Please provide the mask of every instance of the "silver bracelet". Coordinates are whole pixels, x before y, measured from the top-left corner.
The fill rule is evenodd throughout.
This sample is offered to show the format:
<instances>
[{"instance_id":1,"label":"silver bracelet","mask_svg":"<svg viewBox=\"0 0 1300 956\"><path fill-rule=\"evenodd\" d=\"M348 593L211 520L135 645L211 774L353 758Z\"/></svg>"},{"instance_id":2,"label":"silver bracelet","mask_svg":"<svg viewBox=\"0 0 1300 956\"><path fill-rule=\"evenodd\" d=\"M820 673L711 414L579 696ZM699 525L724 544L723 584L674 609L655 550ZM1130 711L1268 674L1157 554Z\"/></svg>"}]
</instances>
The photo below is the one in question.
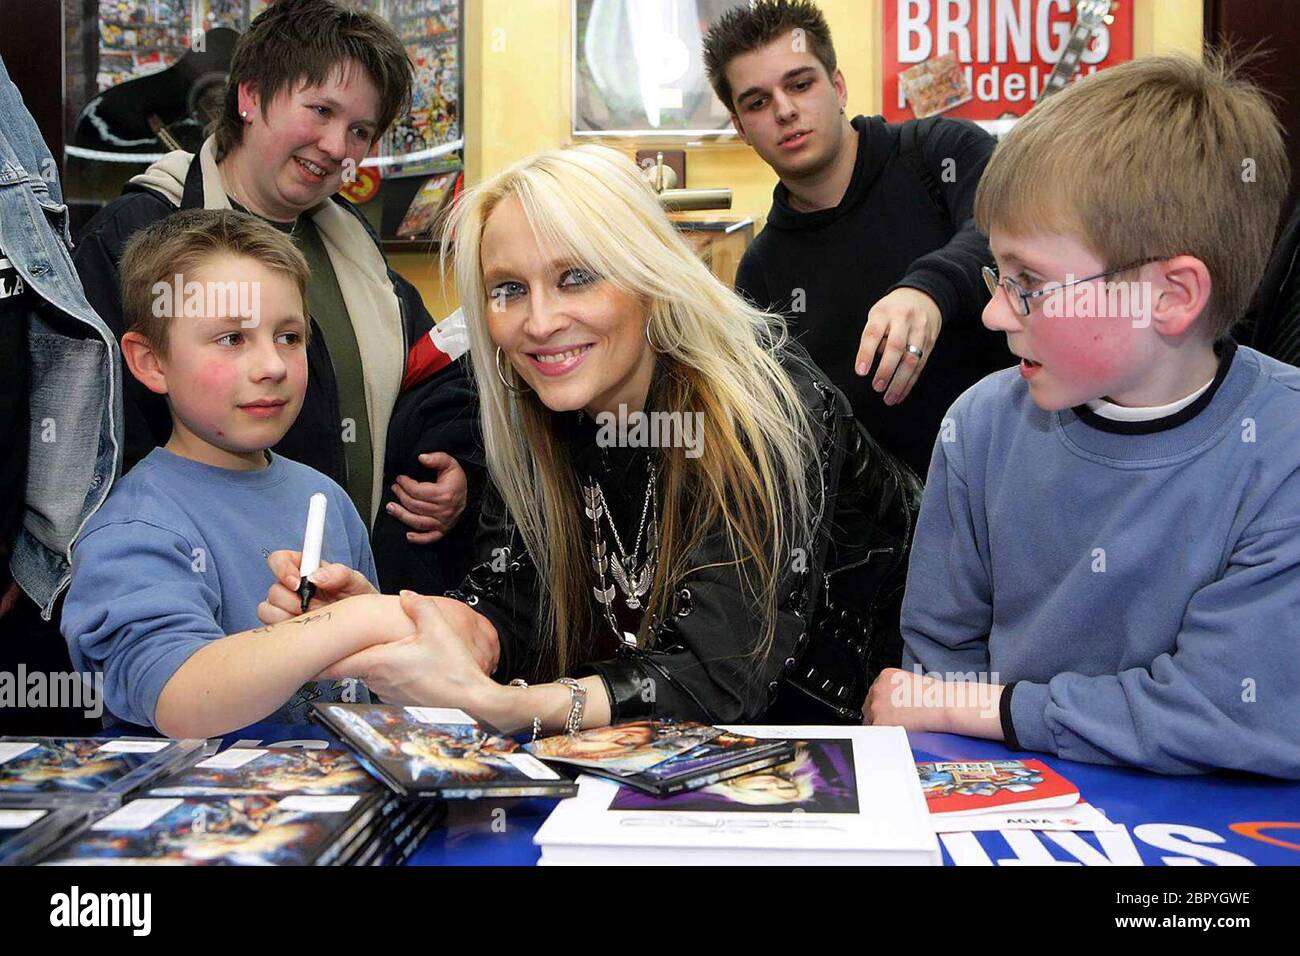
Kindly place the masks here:
<instances>
[{"instance_id":1,"label":"silver bracelet","mask_svg":"<svg viewBox=\"0 0 1300 956\"><path fill-rule=\"evenodd\" d=\"M532 741L534 742L541 736L542 724L541 720L539 716L534 716L532 722ZM526 690L529 686L525 679L520 678L509 680L509 686L515 686Z\"/></svg>"},{"instance_id":2,"label":"silver bracelet","mask_svg":"<svg viewBox=\"0 0 1300 956\"><path fill-rule=\"evenodd\" d=\"M571 703L569 712L565 722L565 734L575 734L581 729L587 691L581 683L573 678L564 677L557 679L556 683L566 686L570 689L571 697Z\"/></svg>"}]
</instances>

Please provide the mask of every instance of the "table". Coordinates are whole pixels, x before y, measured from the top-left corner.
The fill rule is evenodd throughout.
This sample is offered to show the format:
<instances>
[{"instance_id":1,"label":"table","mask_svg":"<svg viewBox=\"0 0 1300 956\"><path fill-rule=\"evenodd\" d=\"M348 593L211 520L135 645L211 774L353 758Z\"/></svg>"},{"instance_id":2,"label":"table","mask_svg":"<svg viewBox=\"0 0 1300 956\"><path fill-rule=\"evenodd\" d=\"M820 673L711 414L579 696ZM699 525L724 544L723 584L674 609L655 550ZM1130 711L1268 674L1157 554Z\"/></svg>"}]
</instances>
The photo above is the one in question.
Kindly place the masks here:
<instances>
[{"instance_id":1,"label":"table","mask_svg":"<svg viewBox=\"0 0 1300 956\"><path fill-rule=\"evenodd\" d=\"M1123 830L1100 834L1065 832L997 831L941 835L944 865L1300 865L1300 783L1229 774L1186 777L1161 776L1142 771L1078 763L1046 755L1013 751L999 743L945 734L908 734L917 761L1039 758L1077 785L1084 799L1105 812L1110 820L1125 825ZM452 802L446 824L429 834L406 865L533 865L541 854L531 840L557 802L552 799ZM338 742L321 727L258 724L224 738L222 746L266 744L319 746L321 741Z\"/></svg>"}]
</instances>

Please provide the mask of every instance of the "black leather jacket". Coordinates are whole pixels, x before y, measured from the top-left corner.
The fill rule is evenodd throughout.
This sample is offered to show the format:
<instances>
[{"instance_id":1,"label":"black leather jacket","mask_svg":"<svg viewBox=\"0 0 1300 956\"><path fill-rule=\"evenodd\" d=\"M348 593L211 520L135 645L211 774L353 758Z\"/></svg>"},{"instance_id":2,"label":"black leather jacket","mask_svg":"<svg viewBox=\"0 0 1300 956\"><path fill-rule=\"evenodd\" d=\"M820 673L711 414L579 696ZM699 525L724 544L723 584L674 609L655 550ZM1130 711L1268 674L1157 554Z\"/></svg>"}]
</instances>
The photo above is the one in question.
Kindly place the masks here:
<instances>
[{"instance_id":1,"label":"black leather jacket","mask_svg":"<svg viewBox=\"0 0 1300 956\"><path fill-rule=\"evenodd\" d=\"M781 576L774 640L762 659L752 653L764 627L742 592L740 577L721 532L705 536L689 567L696 569L674 583L675 605L667 620L651 622L651 639L639 648L611 640L609 658L589 662L575 672L600 675L610 696L613 722L649 717L668 717L716 722L861 722L864 696L878 671L901 661L899 615L910 544L921 491L920 481L904 466L881 449L852 417L847 401L820 373L801 361L784 363L815 421L819 449L813 488L824 488L825 502L815 529L815 546ZM495 488L488 487L476 547L479 562L452 596L470 603L496 625L502 651L496 679L533 678L538 636L536 570ZM576 470L599 479L618 526L635 528L645 489L644 457L655 450L595 449L594 426L574 425L578 412L565 421Z\"/></svg>"}]
</instances>

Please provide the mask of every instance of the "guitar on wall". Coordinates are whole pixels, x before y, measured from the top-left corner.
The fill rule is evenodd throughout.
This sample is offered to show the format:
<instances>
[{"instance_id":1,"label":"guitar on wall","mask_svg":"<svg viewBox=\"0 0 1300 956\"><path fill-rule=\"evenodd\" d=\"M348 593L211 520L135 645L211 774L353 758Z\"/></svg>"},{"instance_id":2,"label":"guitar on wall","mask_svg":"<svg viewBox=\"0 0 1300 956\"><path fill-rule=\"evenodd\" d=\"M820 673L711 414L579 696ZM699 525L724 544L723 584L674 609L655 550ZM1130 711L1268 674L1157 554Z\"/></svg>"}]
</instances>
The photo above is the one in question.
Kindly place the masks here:
<instances>
[{"instance_id":1,"label":"guitar on wall","mask_svg":"<svg viewBox=\"0 0 1300 956\"><path fill-rule=\"evenodd\" d=\"M1041 101L1061 90L1071 81L1078 70L1082 55L1094 35L1102 26L1111 24L1114 20L1113 12L1120 4L1115 0L1080 0L1076 5L1076 19L1065 48L1055 64L1037 101ZM1017 119L1020 114L1007 110L998 119Z\"/></svg>"},{"instance_id":2,"label":"guitar on wall","mask_svg":"<svg viewBox=\"0 0 1300 956\"><path fill-rule=\"evenodd\" d=\"M207 30L202 50L190 49L168 68L112 86L89 101L79 114L67 154L76 158L122 162L150 162L159 154L178 149L196 153L205 138L204 129L219 115L223 104L228 71L239 32L225 27Z\"/></svg>"},{"instance_id":3,"label":"guitar on wall","mask_svg":"<svg viewBox=\"0 0 1300 956\"><path fill-rule=\"evenodd\" d=\"M1113 10L1120 4L1106 0L1079 0L1076 7L1076 21L1063 53L1055 65L1039 98L1040 101L1064 88L1077 72L1081 57L1092 37L1102 25L1108 25L1114 22Z\"/></svg>"}]
</instances>

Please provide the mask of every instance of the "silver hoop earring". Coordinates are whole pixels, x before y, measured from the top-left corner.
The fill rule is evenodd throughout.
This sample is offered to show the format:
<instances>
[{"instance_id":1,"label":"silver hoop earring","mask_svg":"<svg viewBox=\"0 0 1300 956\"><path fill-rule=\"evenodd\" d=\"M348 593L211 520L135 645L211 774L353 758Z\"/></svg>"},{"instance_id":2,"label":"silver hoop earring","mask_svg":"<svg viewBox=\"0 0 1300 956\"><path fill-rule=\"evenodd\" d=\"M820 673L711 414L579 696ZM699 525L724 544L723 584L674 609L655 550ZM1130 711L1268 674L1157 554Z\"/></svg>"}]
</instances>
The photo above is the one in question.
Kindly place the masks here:
<instances>
[{"instance_id":1,"label":"silver hoop earring","mask_svg":"<svg viewBox=\"0 0 1300 956\"><path fill-rule=\"evenodd\" d=\"M650 345L650 351L653 351L655 355L672 355L672 349L660 349L655 345L654 340L650 338L650 323L646 320L646 345ZM680 349L681 345L680 337L675 344L676 349Z\"/></svg>"},{"instance_id":2,"label":"silver hoop earring","mask_svg":"<svg viewBox=\"0 0 1300 956\"><path fill-rule=\"evenodd\" d=\"M504 387L509 391L515 394L522 394L530 390L528 387L519 388L511 385L506 378L501 365L502 349L498 346L495 353L495 360L496 370L499 378Z\"/></svg>"}]
</instances>

